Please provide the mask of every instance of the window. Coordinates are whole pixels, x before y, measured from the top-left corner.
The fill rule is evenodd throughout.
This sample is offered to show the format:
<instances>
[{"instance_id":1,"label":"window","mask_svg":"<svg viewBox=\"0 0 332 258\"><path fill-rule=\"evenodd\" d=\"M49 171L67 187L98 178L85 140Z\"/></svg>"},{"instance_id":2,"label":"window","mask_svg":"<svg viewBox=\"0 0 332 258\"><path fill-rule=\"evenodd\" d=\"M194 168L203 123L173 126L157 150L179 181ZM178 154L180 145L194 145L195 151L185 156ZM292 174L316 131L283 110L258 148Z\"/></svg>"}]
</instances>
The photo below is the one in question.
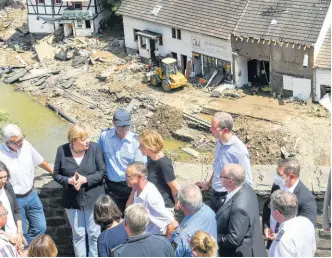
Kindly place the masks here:
<instances>
[{"instance_id":1,"label":"window","mask_svg":"<svg viewBox=\"0 0 332 258\"><path fill-rule=\"evenodd\" d=\"M172 38L176 38L176 32L175 28L172 28Z\"/></svg>"},{"instance_id":2,"label":"window","mask_svg":"<svg viewBox=\"0 0 332 258\"><path fill-rule=\"evenodd\" d=\"M77 27L78 29L82 29L83 28L83 24L82 21L77 21Z\"/></svg>"},{"instance_id":3,"label":"window","mask_svg":"<svg viewBox=\"0 0 332 258\"><path fill-rule=\"evenodd\" d=\"M55 0L56 5L57 4L61 4L62 2L62 0Z\"/></svg>"},{"instance_id":4,"label":"window","mask_svg":"<svg viewBox=\"0 0 332 258\"><path fill-rule=\"evenodd\" d=\"M82 8L82 3L72 3L72 7L76 10L76 9L81 10Z\"/></svg>"},{"instance_id":5,"label":"window","mask_svg":"<svg viewBox=\"0 0 332 258\"><path fill-rule=\"evenodd\" d=\"M87 28L91 28L91 21L89 20L85 20L85 27Z\"/></svg>"},{"instance_id":6,"label":"window","mask_svg":"<svg viewBox=\"0 0 332 258\"><path fill-rule=\"evenodd\" d=\"M173 52L171 52L172 59L173 58L177 60L177 53Z\"/></svg>"},{"instance_id":7,"label":"window","mask_svg":"<svg viewBox=\"0 0 332 258\"><path fill-rule=\"evenodd\" d=\"M177 29L177 39L181 40L181 30L179 29Z\"/></svg>"},{"instance_id":8,"label":"window","mask_svg":"<svg viewBox=\"0 0 332 258\"><path fill-rule=\"evenodd\" d=\"M163 39L161 35L158 39L159 42L158 43L161 47L163 44Z\"/></svg>"},{"instance_id":9,"label":"window","mask_svg":"<svg viewBox=\"0 0 332 258\"><path fill-rule=\"evenodd\" d=\"M44 4L44 0L37 0L37 4Z\"/></svg>"},{"instance_id":10,"label":"window","mask_svg":"<svg viewBox=\"0 0 332 258\"><path fill-rule=\"evenodd\" d=\"M138 36L139 35L135 34L141 30L135 29L133 29L134 37L134 41L137 42L138 40Z\"/></svg>"},{"instance_id":11,"label":"window","mask_svg":"<svg viewBox=\"0 0 332 258\"><path fill-rule=\"evenodd\" d=\"M172 38L181 40L181 30L179 29L172 28Z\"/></svg>"}]
</instances>

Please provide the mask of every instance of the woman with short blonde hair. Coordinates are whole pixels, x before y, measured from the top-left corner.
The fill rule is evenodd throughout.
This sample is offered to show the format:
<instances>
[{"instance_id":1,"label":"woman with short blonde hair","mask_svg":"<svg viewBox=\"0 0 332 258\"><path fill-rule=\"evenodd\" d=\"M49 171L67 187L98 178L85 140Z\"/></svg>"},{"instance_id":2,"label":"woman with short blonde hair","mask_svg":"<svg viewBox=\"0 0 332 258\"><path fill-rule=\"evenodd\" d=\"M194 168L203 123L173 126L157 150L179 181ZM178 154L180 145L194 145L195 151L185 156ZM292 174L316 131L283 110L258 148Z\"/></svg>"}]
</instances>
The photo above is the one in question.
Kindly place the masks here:
<instances>
[{"instance_id":1,"label":"woman with short blonde hair","mask_svg":"<svg viewBox=\"0 0 332 258\"><path fill-rule=\"evenodd\" d=\"M105 190L103 185L103 181L106 176L106 166L104 162L103 155L97 143L90 142L88 130L84 125L72 125L69 129L67 137L69 142L58 148L55 161L53 177L55 181L63 186L62 200L62 204L65 209L69 222L72 228L73 241L75 256L83 257L92 256L98 256L97 245L97 239L101 232L100 226L94 222L93 214L94 204L99 196L105 194ZM88 254L86 251L87 244L89 247ZM86 243L86 231L87 235L88 243Z\"/></svg>"},{"instance_id":2,"label":"woman with short blonde hair","mask_svg":"<svg viewBox=\"0 0 332 258\"><path fill-rule=\"evenodd\" d=\"M28 249L28 254L27 252L28 257L56 257L58 253L57 247L52 239L49 235L40 235L32 241Z\"/></svg>"},{"instance_id":3,"label":"woman with short blonde hair","mask_svg":"<svg viewBox=\"0 0 332 258\"><path fill-rule=\"evenodd\" d=\"M170 159L163 153L164 141L160 134L153 130L146 130L141 133L140 138L140 144L139 148L143 155L147 156L148 181L154 184L157 188L163 197L166 206L174 215L174 208L177 204L177 198L176 196L179 189L179 186L176 180L172 163ZM131 199L130 197L128 204L130 204Z\"/></svg>"},{"instance_id":4,"label":"woman with short blonde hair","mask_svg":"<svg viewBox=\"0 0 332 258\"><path fill-rule=\"evenodd\" d=\"M211 235L206 232L202 231L197 231L192 237L190 240L190 245L191 243L192 250L194 257L215 257L216 255L217 249L217 245L216 241Z\"/></svg>"}]
</instances>

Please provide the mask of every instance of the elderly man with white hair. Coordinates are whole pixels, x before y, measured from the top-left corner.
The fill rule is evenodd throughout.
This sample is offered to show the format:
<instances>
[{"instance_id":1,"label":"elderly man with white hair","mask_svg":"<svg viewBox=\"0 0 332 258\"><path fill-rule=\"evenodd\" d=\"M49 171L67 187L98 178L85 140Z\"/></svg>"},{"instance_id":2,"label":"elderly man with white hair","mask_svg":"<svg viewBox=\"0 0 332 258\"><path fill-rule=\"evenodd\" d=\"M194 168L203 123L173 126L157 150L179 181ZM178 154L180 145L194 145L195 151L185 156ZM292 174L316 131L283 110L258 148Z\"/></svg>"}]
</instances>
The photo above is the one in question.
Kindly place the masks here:
<instances>
[{"instance_id":1,"label":"elderly man with white hair","mask_svg":"<svg viewBox=\"0 0 332 258\"><path fill-rule=\"evenodd\" d=\"M199 230L203 230L208 233L216 240L217 238L217 225L215 217L215 214L211 208L203 203L202 199L202 195L200 190L198 186L194 185L185 185L180 188L178 195L178 200L177 208L182 210L184 212L185 216L181 223L172 234L170 240L176 252L176 257L192 257L193 255L192 249L188 240Z\"/></svg>"},{"instance_id":2,"label":"elderly man with white hair","mask_svg":"<svg viewBox=\"0 0 332 258\"><path fill-rule=\"evenodd\" d=\"M39 235L44 234L46 230L46 222L42 204L34 188L35 166L38 166L52 174L54 170L50 166L44 159L27 140L25 140L21 130L16 124L7 124L2 129L3 143L0 144L0 159L9 169L11 177L9 181L12 185L20 207L22 216L23 233L29 245L33 239ZM27 229L26 219L29 221L29 232Z\"/></svg>"}]
</instances>

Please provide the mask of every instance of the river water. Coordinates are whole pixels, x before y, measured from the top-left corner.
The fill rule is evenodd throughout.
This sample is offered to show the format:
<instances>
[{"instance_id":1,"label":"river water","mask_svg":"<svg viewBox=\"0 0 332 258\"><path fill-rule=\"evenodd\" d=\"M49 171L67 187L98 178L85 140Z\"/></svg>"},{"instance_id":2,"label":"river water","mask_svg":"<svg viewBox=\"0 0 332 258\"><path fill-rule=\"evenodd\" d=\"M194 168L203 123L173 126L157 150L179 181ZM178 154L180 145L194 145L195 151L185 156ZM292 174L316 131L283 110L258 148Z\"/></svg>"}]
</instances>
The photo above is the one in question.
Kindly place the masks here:
<instances>
[{"instance_id":1,"label":"river water","mask_svg":"<svg viewBox=\"0 0 332 258\"><path fill-rule=\"evenodd\" d=\"M69 124L67 121L61 119L53 112L23 92L14 92L14 85L7 85L0 82L0 112L8 114L8 121L4 122L0 122L0 127L9 122L18 124L22 130L28 141L32 143L42 156L49 162L54 162L55 158L56 150L58 146L67 142L66 137Z\"/></svg>"}]
</instances>

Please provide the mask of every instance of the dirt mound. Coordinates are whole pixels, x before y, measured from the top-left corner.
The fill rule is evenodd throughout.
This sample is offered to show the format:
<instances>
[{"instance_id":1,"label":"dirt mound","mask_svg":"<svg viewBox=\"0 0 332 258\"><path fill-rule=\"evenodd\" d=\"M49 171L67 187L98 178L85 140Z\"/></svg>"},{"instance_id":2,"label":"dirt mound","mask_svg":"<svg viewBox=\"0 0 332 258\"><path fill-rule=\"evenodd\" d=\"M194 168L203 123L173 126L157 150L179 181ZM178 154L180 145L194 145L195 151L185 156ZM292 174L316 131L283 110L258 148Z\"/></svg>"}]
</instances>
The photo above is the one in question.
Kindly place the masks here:
<instances>
[{"instance_id":1,"label":"dirt mound","mask_svg":"<svg viewBox=\"0 0 332 258\"><path fill-rule=\"evenodd\" d=\"M237 136L246 144L250 154L251 158L251 165L264 165L277 164L278 160L284 156L281 150L288 152L290 154L296 154L297 150L294 149L295 147L296 140L285 132L285 130L281 127L271 130L272 125L267 125L266 122L259 121L243 117L236 118L234 123L235 125L234 131ZM263 127L263 122L267 126Z\"/></svg>"},{"instance_id":2,"label":"dirt mound","mask_svg":"<svg viewBox=\"0 0 332 258\"><path fill-rule=\"evenodd\" d=\"M158 106L156 111L152 117L152 118L147 127L159 131L157 132L163 136L161 137L167 138L171 137L171 132L181 128L183 121L183 115L182 111L173 107L161 105L162 106Z\"/></svg>"}]
</instances>

